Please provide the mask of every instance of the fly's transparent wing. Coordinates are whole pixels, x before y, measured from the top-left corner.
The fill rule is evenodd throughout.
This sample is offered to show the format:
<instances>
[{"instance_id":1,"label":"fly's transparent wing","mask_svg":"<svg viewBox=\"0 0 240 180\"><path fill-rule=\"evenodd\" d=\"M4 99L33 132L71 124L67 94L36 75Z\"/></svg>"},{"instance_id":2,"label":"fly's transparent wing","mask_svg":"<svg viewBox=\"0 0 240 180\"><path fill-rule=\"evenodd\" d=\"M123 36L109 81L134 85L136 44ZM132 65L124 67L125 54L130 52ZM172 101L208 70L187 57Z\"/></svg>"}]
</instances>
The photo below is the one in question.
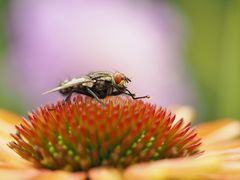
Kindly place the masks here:
<instances>
[{"instance_id":1,"label":"fly's transparent wing","mask_svg":"<svg viewBox=\"0 0 240 180\"><path fill-rule=\"evenodd\" d=\"M43 93L42 93L43 95L46 94L58 91L64 89L71 87L77 86L77 85L81 84L85 84L86 86L90 86L94 83L93 82L90 78L86 77L82 77L80 78L75 78L71 80L66 82L55 88L50 90Z\"/></svg>"}]
</instances>

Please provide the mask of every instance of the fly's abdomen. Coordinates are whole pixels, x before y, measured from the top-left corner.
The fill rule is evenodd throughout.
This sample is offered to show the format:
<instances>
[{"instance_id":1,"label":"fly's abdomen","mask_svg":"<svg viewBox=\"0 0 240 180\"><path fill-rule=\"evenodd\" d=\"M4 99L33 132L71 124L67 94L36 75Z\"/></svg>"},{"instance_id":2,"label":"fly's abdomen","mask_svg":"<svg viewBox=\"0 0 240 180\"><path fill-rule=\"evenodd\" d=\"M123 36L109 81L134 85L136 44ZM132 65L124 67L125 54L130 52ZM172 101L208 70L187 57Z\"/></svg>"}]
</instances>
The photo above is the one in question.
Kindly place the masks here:
<instances>
[{"instance_id":1,"label":"fly's abdomen","mask_svg":"<svg viewBox=\"0 0 240 180\"><path fill-rule=\"evenodd\" d=\"M63 95L68 95L70 92L71 94L71 92L73 88L72 87L68 87L70 88L67 88L59 90L59 92Z\"/></svg>"}]
</instances>

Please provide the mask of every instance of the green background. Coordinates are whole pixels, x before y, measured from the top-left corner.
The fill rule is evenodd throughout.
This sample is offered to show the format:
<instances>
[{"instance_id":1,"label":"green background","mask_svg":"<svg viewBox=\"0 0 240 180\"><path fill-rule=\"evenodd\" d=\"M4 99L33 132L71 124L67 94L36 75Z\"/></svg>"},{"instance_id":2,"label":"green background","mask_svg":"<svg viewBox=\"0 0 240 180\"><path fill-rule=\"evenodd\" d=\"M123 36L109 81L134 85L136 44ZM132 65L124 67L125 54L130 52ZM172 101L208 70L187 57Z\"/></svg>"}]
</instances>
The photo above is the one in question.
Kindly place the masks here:
<instances>
[{"instance_id":1,"label":"green background","mask_svg":"<svg viewBox=\"0 0 240 180\"><path fill-rule=\"evenodd\" d=\"M190 31L186 49L186 59L196 80L199 91L199 98L202 108L202 113L204 113L207 120L228 117L240 119L240 113L239 109L240 105L240 79L239 81L240 73L240 0L188 0L176 1L172 1L172 2L187 20Z\"/></svg>"}]
</instances>

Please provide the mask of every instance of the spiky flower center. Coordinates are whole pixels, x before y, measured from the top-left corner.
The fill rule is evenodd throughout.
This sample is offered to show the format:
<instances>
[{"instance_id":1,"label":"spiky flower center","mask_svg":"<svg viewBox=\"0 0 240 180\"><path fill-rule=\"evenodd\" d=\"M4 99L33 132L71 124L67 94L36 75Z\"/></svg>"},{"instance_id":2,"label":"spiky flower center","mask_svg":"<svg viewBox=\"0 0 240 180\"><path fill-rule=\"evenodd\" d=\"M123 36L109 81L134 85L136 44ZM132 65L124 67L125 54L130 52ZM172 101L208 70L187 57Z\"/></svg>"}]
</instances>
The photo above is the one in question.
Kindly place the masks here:
<instances>
[{"instance_id":1,"label":"spiky flower center","mask_svg":"<svg viewBox=\"0 0 240 180\"><path fill-rule=\"evenodd\" d=\"M70 103L60 102L42 107L28 115L28 120L23 119L23 123L16 127L18 134L11 134L15 140L8 145L23 158L32 162L38 167L52 169L65 169L71 171L84 171L97 166L110 166L123 168L135 163L157 160L165 158L183 157L192 155L198 153L198 148L201 143L194 129L190 129L190 123L183 126L183 120L175 121L175 115L160 107L160 108L140 100L134 100L118 97L108 98L104 100L106 106L103 106L91 98L87 97L78 96Z\"/></svg>"}]
</instances>

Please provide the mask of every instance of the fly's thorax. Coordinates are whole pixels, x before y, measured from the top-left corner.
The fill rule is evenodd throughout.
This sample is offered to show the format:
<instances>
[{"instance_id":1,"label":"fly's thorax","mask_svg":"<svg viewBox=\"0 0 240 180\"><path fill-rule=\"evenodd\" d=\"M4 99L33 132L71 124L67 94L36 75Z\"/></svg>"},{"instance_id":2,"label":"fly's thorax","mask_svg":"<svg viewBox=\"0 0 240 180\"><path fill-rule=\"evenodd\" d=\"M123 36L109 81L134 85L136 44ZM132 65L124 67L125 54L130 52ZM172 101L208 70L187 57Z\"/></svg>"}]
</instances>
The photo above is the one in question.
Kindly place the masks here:
<instances>
[{"instance_id":1,"label":"fly's thorax","mask_svg":"<svg viewBox=\"0 0 240 180\"><path fill-rule=\"evenodd\" d=\"M100 91L108 89L111 87L111 81L99 80L95 82L93 87L95 91Z\"/></svg>"}]
</instances>

